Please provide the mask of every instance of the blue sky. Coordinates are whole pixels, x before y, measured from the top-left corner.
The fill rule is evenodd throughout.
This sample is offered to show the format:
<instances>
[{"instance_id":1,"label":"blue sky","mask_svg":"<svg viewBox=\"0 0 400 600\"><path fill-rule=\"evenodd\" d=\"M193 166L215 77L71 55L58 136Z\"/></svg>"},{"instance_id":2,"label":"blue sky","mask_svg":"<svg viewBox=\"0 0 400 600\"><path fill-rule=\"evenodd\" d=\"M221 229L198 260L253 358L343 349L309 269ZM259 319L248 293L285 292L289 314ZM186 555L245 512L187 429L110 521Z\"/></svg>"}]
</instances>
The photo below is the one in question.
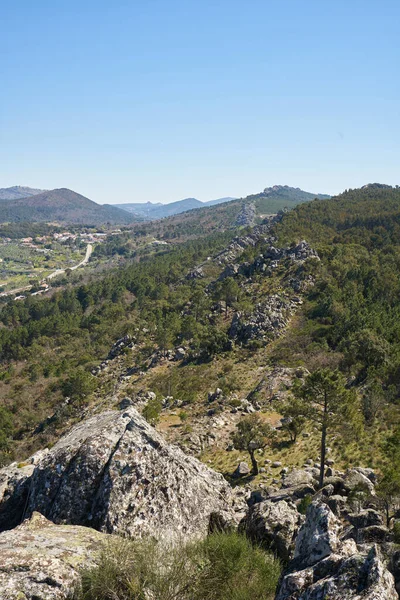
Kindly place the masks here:
<instances>
[{"instance_id":1,"label":"blue sky","mask_svg":"<svg viewBox=\"0 0 400 600\"><path fill-rule=\"evenodd\" d=\"M206 200L228 195L243 196L275 184L289 184L314 192L335 193L373 181L400 185L400 2L396 0L195 0L123 0L106 1L2 0L1 7L0 66L0 188L17 184L44 188L69 187L101 203L156 201L168 202L191 196Z\"/></svg>"}]
</instances>

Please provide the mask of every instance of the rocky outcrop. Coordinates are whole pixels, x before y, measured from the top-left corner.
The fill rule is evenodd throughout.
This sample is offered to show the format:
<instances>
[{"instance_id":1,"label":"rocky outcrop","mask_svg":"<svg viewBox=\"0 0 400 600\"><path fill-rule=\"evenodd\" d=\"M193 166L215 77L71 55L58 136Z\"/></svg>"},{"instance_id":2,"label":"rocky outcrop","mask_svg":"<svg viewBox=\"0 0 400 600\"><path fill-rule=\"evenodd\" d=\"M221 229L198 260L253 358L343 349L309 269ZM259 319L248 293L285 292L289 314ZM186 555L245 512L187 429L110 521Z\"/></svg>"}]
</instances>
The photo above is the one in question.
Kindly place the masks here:
<instances>
[{"instance_id":1,"label":"rocky outcrop","mask_svg":"<svg viewBox=\"0 0 400 600\"><path fill-rule=\"evenodd\" d=\"M294 557L283 576L279 585L276 600L341 600L398 600L393 576L387 569L378 546L374 544L357 546L354 539L346 539L340 521L323 502L315 501L308 508L305 522L297 535Z\"/></svg>"},{"instance_id":2,"label":"rocky outcrop","mask_svg":"<svg viewBox=\"0 0 400 600\"><path fill-rule=\"evenodd\" d=\"M71 598L75 587L80 579L79 570L83 567L87 567L94 563L99 546L107 536L92 529L84 527L53 524L38 513L34 513L31 519L25 521L15 529L0 534L0 596L2 600L64 600Z\"/></svg>"},{"instance_id":3,"label":"rocky outcrop","mask_svg":"<svg viewBox=\"0 0 400 600\"><path fill-rule=\"evenodd\" d=\"M375 545L366 553L358 552L354 542L343 545L340 553L330 555L313 567L291 573L283 577L275 600L398 600L398 596L396 591L392 574L386 568L378 549Z\"/></svg>"},{"instance_id":4,"label":"rocky outcrop","mask_svg":"<svg viewBox=\"0 0 400 600\"><path fill-rule=\"evenodd\" d=\"M307 518L297 537L294 558L301 562L302 566L311 566L332 553L337 550L339 543L339 531L340 525L339 521L326 504L313 502L309 507L307 511Z\"/></svg>"},{"instance_id":5,"label":"rocky outcrop","mask_svg":"<svg viewBox=\"0 0 400 600\"><path fill-rule=\"evenodd\" d=\"M104 532L125 534L131 536L153 536L157 538L173 540L180 538L188 539L205 535L208 529L210 513L220 513L226 521L235 520L235 503L229 486L221 475L214 472L194 458L186 455L177 447L168 445L162 437L145 421L132 406L123 411L109 411L93 417L76 426L39 460L29 480L29 497L26 509L27 515L37 510L56 523L87 525ZM10 488L9 499L14 496Z\"/></svg>"},{"instance_id":6,"label":"rocky outcrop","mask_svg":"<svg viewBox=\"0 0 400 600\"><path fill-rule=\"evenodd\" d=\"M244 203L239 213L236 218L235 226L239 227L242 226L249 226L253 225L256 217L256 211L254 203Z\"/></svg>"},{"instance_id":7,"label":"rocky outcrop","mask_svg":"<svg viewBox=\"0 0 400 600\"><path fill-rule=\"evenodd\" d=\"M293 554L295 537L304 518L297 510L296 506L293 502L281 500L274 503L267 499L251 506L247 515L240 525L240 529L255 543L274 552L281 560L286 561L290 559Z\"/></svg>"},{"instance_id":8,"label":"rocky outcrop","mask_svg":"<svg viewBox=\"0 0 400 600\"><path fill-rule=\"evenodd\" d=\"M34 466L30 464L24 466L14 463L0 470L0 531L11 529L19 524L26 509L29 495L31 477L34 470Z\"/></svg>"},{"instance_id":9,"label":"rocky outcrop","mask_svg":"<svg viewBox=\"0 0 400 600\"><path fill-rule=\"evenodd\" d=\"M287 326L291 315L295 312L299 304L299 299L291 299L276 295L270 295L264 302L257 305L253 313L248 317L240 312L234 314L229 331L229 337L243 342L247 342L251 340L267 340L279 336Z\"/></svg>"}]
</instances>

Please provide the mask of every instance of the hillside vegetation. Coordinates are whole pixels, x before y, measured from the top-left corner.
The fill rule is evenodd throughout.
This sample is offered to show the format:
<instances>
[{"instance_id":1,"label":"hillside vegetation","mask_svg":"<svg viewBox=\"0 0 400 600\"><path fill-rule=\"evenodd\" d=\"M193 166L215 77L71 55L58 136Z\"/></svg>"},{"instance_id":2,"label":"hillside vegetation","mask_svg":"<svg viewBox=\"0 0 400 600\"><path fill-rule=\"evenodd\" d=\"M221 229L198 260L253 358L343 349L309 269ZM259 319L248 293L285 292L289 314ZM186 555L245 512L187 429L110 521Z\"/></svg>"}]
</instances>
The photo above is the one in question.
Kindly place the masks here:
<instances>
[{"instance_id":1,"label":"hillside vegetation","mask_svg":"<svg viewBox=\"0 0 400 600\"><path fill-rule=\"evenodd\" d=\"M0 222L55 222L67 224L77 224L94 225L106 223L122 224L132 222L133 216L119 208L109 205L99 205L85 197L65 188L47 191L25 197L0 198Z\"/></svg>"},{"instance_id":2,"label":"hillside vegetation","mask_svg":"<svg viewBox=\"0 0 400 600\"><path fill-rule=\"evenodd\" d=\"M226 444L241 414L235 411L244 398L260 404L262 417L275 428L281 416L293 382L304 370L339 369L359 400L359 433L357 439L337 436L332 439L332 451L339 465L360 464L378 467L385 463L380 444L397 422L400 373L399 321L400 267L399 241L400 191L395 188L371 186L327 200L316 200L299 206L276 220L234 236L237 232L213 222L209 215L229 207L233 220L235 201L200 212L197 224L195 211L141 227L152 229L161 238L175 241L156 255L135 256L135 263L81 285L68 287L46 299L31 298L19 303L10 302L1 309L0 352L2 367L0 388L3 410L3 461L53 441L72 422L97 407L114 406L126 396L138 398L149 419L173 440L198 453L228 476L244 453L226 450ZM289 441L286 429L261 455L290 465L299 465L318 452L318 440L306 425L306 436ZM214 445L195 442L194 435L207 437L214 426ZM270 482L278 472L273 468L257 477ZM122 251L119 245L107 249L110 253ZM225 425L217 425L218 414L223 416ZM140 229L124 235L141 236ZM144 395L154 391L154 401ZM297 244L305 238L309 245Z\"/></svg>"}]
</instances>

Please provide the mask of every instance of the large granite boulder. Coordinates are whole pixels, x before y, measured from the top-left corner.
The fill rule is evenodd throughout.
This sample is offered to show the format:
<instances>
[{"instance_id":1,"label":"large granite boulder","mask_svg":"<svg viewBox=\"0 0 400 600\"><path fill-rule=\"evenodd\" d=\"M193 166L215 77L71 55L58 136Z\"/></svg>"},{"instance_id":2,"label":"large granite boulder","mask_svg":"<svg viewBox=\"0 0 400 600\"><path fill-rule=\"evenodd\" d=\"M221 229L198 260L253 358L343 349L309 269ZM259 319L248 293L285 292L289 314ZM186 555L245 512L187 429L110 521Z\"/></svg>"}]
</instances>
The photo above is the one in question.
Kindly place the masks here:
<instances>
[{"instance_id":1,"label":"large granite boulder","mask_svg":"<svg viewBox=\"0 0 400 600\"><path fill-rule=\"evenodd\" d=\"M368 553L358 553L354 542L347 541L343 546L340 552L327 557L314 566L287 574L282 580L275 600L398 600L393 576L386 568L378 550L374 545Z\"/></svg>"},{"instance_id":2,"label":"large granite boulder","mask_svg":"<svg viewBox=\"0 0 400 600\"><path fill-rule=\"evenodd\" d=\"M273 502L267 499L251 506L246 516L240 524L240 530L244 532L252 541L275 553L282 561L288 561L293 555L295 537L304 518L298 511L294 503L282 500L277 502Z\"/></svg>"},{"instance_id":3,"label":"large granite boulder","mask_svg":"<svg viewBox=\"0 0 400 600\"><path fill-rule=\"evenodd\" d=\"M297 537L294 557L299 560L304 567L313 565L336 550L339 545L339 540L340 522L330 509L325 503L316 502L312 502L307 510L305 522L301 528Z\"/></svg>"},{"instance_id":4,"label":"large granite boulder","mask_svg":"<svg viewBox=\"0 0 400 600\"><path fill-rule=\"evenodd\" d=\"M235 502L230 487L221 475L216 473L194 458L186 455L179 448L169 445L139 414L132 406L124 411L108 411L93 417L76 426L56 443L52 449L42 456L29 480L29 496L24 510L19 509L20 520L26 514L38 511L56 523L84 525L109 533L119 533L131 536L153 536L159 539L171 539L201 537L208 532L210 514L219 513L225 523L235 519ZM10 488L8 495L8 508L12 505L13 492Z\"/></svg>"},{"instance_id":5,"label":"large granite boulder","mask_svg":"<svg viewBox=\"0 0 400 600\"><path fill-rule=\"evenodd\" d=\"M398 600L393 576L387 569L377 546L357 546L355 539L343 539L343 531L341 522L322 501L314 501L307 510L306 519L297 536L294 558L289 564L279 584L275 600Z\"/></svg>"},{"instance_id":6,"label":"large granite boulder","mask_svg":"<svg viewBox=\"0 0 400 600\"><path fill-rule=\"evenodd\" d=\"M79 570L94 563L99 546L107 536L92 529L78 526L55 525L38 513L34 513L31 519L25 521L15 529L0 534L0 596L2 600L65 600L72 597L73 592L80 579Z\"/></svg>"}]
</instances>

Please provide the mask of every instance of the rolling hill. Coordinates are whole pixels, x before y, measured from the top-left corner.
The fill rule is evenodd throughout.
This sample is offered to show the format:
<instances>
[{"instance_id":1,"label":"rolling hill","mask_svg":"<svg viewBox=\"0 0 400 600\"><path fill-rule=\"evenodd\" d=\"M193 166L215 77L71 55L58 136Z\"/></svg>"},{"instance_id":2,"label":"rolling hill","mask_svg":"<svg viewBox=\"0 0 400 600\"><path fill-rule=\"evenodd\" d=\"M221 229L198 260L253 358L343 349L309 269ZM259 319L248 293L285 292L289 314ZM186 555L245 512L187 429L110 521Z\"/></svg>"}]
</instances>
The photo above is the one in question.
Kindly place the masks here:
<instances>
[{"instance_id":1,"label":"rolling hill","mask_svg":"<svg viewBox=\"0 0 400 600\"><path fill-rule=\"evenodd\" d=\"M135 220L134 216L125 211L110 205L100 205L73 191L66 188L62 188L43 192L25 197L10 199L0 199L0 222L56 222L66 224L73 224L96 225L108 223L113 224L126 224Z\"/></svg>"},{"instance_id":2,"label":"rolling hill","mask_svg":"<svg viewBox=\"0 0 400 600\"><path fill-rule=\"evenodd\" d=\"M182 213L194 209L207 207L235 200L235 198L229 197L225 197L205 202L203 202L195 198L188 198L167 204L146 202L148 203L136 203L116 204L116 206L146 220L154 220Z\"/></svg>"},{"instance_id":3,"label":"rolling hill","mask_svg":"<svg viewBox=\"0 0 400 600\"><path fill-rule=\"evenodd\" d=\"M40 194L47 190L38 189L22 186L13 186L8 188L0 188L0 200L11 200L33 196Z\"/></svg>"}]
</instances>

